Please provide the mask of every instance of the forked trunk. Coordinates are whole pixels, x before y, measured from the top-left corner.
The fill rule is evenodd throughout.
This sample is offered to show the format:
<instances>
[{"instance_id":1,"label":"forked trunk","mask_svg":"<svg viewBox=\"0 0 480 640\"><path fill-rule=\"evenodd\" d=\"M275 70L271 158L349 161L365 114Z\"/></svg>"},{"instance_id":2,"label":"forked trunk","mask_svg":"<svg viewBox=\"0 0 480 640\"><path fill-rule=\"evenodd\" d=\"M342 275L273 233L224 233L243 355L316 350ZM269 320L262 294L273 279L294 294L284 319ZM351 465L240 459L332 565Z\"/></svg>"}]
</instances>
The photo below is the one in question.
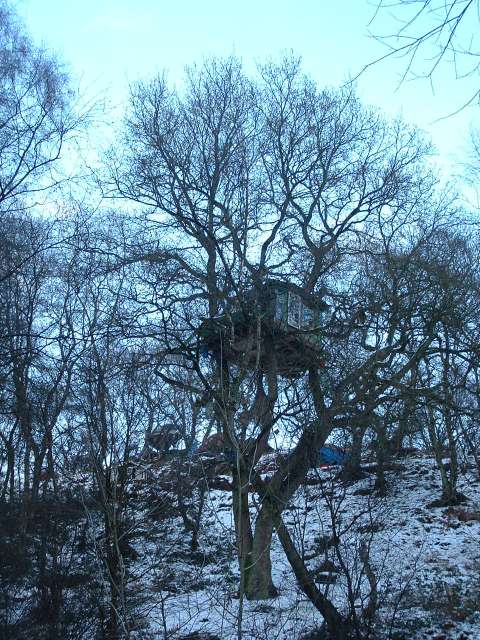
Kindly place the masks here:
<instances>
[{"instance_id":1,"label":"forked trunk","mask_svg":"<svg viewBox=\"0 0 480 640\"><path fill-rule=\"evenodd\" d=\"M270 515L262 509L256 521L250 558L250 565L248 569L248 579L246 585L246 597L250 600L265 600L276 596L279 593L273 583L272 576L272 568L270 555L270 551L273 529L273 522Z\"/></svg>"}]
</instances>

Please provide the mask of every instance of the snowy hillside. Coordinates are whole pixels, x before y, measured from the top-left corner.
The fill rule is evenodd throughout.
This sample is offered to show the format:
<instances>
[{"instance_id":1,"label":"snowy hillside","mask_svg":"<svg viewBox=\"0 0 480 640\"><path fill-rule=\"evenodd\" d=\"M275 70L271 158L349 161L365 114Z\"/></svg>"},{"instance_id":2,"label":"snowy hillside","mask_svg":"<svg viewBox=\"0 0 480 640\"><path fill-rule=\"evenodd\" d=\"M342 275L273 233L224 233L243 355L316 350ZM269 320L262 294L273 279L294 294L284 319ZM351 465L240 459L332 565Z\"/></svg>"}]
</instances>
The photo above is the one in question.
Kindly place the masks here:
<instances>
[{"instance_id":1,"label":"snowy hillside","mask_svg":"<svg viewBox=\"0 0 480 640\"><path fill-rule=\"evenodd\" d=\"M458 488L469 498L463 506L448 509L430 506L441 490L434 459L418 454L399 461L387 474L388 488L385 497L377 496L373 475L346 486L338 479L338 467L324 468L310 474L308 484L300 490L284 514L284 519L300 553L315 576L317 582L340 608L344 608L350 593L358 605L367 601L371 588L362 559L362 548L368 552L370 566L377 582L375 627L374 638L417 639L423 638L444 639L480 638L480 481L473 476L473 469L466 469ZM138 637L182 639L228 639L237 637L240 604L237 591L239 581L234 542L231 492L212 488L206 493L197 551L190 551L190 538L180 517L170 517L168 507L175 502L174 494L156 493L157 504L164 504L151 518L146 515L152 503L151 482L137 489L144 513L136 519L144 522L135 535L133 573L142 598L136 623ZM321 628L321 617L299 588L279 543L275 538L272 550L273 577L280 595L269 601L243 602L242 639L269 639L320 638L324 636L307 633ZM257 506L252 499L251 508L254 512ZM211 483L221 484L221 477Z\"/></svg>"}]
</instances>

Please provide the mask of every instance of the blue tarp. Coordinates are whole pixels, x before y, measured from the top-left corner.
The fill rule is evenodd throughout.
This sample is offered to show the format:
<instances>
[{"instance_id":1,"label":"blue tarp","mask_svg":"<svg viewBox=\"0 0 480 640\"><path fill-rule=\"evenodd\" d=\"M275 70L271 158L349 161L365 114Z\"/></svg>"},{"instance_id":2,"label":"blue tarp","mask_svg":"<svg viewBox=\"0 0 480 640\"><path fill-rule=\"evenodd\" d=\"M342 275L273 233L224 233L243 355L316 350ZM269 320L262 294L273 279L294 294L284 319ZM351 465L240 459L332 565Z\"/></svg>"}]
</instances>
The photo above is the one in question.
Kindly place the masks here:
<instances>
[{"instance_id":1,"label":"blue tarp","mask_svg":"<svg viewBox=\"0 0 480 640\"><path fill-rule=\"evenodd\" d=\"M320 463L332 465L344 465L349 455L344 451L333 446L326 445L319 450Z\"/></svg>"}]
</instances>

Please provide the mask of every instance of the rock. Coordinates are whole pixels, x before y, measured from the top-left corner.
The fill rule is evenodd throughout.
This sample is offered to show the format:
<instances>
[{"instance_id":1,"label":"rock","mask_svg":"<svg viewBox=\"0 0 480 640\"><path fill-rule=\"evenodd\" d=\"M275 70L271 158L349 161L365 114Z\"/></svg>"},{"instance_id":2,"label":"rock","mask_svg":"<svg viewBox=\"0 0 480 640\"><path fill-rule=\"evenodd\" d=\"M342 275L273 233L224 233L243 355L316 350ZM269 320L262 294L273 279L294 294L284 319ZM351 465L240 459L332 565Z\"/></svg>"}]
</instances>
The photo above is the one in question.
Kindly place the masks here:
<instances>
[{"instance_id":1,"label":"rock","mask_svg":"<svg viewBox=\"0 0 480 640\"><path fill-rule=\"evenodd\" d=\"M448 507L452 507L467 502L467 497L461 493L457 493L455 497L448 499L443 498L437 499L426 505L429 508Z\"/></svg>"},{"instance_id":2,"label":"rock","mask_svg":"<svg viewBox=\"0 0 480 640\"><path fill-rule=\"evenodd\" d=\"M451 629L455 627L455 623L451 622L452 621L448 621L442 624L442 629L447 630Z\"/></svg>"},{"instance_id":3,"label":"rock","mask_svg":"<svg viewBox=\"0 0 480 640\"><path fill-rule=\"evenodd\" d=\"M480 511L467 511L463 509L458 509L453 511L451 515L455 515L459 521L464 522L480 521Z\"/></svg>"}]
</instances>

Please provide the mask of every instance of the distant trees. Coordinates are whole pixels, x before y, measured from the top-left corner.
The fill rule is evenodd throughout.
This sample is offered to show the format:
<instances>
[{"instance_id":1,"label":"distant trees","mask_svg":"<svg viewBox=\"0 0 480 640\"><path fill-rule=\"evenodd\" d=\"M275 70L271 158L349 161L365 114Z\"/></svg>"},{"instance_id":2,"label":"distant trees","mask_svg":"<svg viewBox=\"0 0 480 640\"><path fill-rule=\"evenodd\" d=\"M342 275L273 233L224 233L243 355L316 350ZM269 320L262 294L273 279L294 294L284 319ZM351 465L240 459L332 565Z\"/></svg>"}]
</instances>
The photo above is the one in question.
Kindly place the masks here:
<instances>
[{"instance_id":1,"label":"distant trees","mask_svg":"<svg viewBox=\"0 0 480 640\"><path fill-rule=\"evenodd\" d=\"M31 206L49 190L61 182L60 166L58 162L64 147L72 138L82 120L77 110L72 107L74 92L69 79L56 58L33 44L7 2L0 2L0 209L3 215L7 211L17 211Z\"/></svg>"},{"instance_id":2,"label":"distant trees","mask_svg":"<svg viewBox=\"0 0 480 640\"><path fill-rule=\"evenodd\" d=\"M71 284L68 278L61 278L60 270L65 268L64 275L68 274L68 261L61 268L58 255L52 250L34 254L32 247L47 231L46 225L24 215L4 220L5 240L10 246L9 258L18 265L27 254L30 258L0 285L2 320L2 364L4 372L4 392L3 413L6 423L12 426L8 441L16 434L23 446L16 449L17 457L22 451L24 468L22 487L23 496L34 502L38 497L41 483L47 477L56 489L53 433L70 391L71 374L77 347L73 324L73 309L69 298ZM12 482L13 467L9 466L7 474ZM14 463L14 455L11 451L10 464Z\"/></svg>"},{"instance_id":3,"label":"distant trees","mask_svg":"<svg viewBox=\"0 0 480 640\"><path fill-rule=\"evenodd\" d=\"M464 234L461 226L455 228L439 228L432 230L425 242L417 244L407 267L403 262L402 269L410 288L414 285L422 297L414 300L409 313L410 321L423 316L435 322L435 336L406 380L398 382L390 399L391 413L397 415L393 444L396 448L407 433L414 437L424 431L436 457L442 480L442 499L446 504L454 503L457 499L455 486L458 475L458 452L461 424L469 410L461 390L466 387L478 360L472 337L476 332L476 316L478 312L478 276L474 256L476 252L475 245Z\"/></svg>"},{"instance_id":4,"label":"distant trees","mask_svg":"<svg viewBox=\"0 0 480 640\"><path fill-rule=\"evenodd\" d=\"M3 487L3 495L14 496L14 465L22 455L24 464L22 491L34 499L38 494L42 475L47 474L55 484L52 434L68 395L74 353L76 345L69 302L69 277L62 270L68 271L68 251L62 257L52 249L62 241L53 221L53 190L60 185L65 174L59 162L65 146L74 139L85 119L74 103L74 90L67 75L56 58L33 44L9 3L2 1L0 5L0 213L4 232L0 249L0 313L2 318L0 366L4 391L2 397L2 443L7 453L7 472ZM35 216L38 204L43 204L50 219L41 221ZM29 466L33 457L33 471ZM62 292L68 297L62 300Z\"/></svg>"}]
</instances>

